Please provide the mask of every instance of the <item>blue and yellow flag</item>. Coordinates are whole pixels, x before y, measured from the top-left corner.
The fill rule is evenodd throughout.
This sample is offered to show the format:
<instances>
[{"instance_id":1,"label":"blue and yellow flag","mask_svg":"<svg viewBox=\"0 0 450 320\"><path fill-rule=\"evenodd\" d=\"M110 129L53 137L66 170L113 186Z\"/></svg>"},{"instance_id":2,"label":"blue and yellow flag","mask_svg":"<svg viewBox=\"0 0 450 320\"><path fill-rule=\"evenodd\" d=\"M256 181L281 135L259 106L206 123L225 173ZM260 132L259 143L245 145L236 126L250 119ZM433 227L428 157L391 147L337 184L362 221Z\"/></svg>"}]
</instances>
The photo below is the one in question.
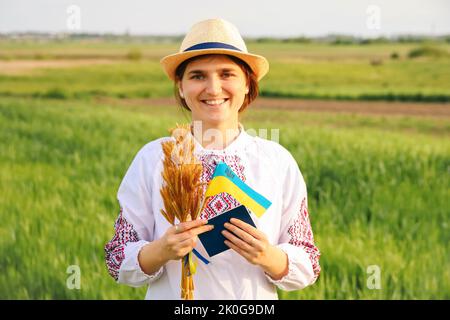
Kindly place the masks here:
<instances>
[{"instance_id":1,"label":"blue and yellow flag","mask_svg":"<svg viewBox=\"0 0 450 320\"><path fill-rule=\"evenodd\" d=\"M211 180L206 191L205 197L213 196L223 192L227 193L234 197L240 204L244 205L259 217L261 217L270 206L271 202L263 196L251 188L240 179L225 162L219 162L217 165Z\"/></svg>"}]
</instances>

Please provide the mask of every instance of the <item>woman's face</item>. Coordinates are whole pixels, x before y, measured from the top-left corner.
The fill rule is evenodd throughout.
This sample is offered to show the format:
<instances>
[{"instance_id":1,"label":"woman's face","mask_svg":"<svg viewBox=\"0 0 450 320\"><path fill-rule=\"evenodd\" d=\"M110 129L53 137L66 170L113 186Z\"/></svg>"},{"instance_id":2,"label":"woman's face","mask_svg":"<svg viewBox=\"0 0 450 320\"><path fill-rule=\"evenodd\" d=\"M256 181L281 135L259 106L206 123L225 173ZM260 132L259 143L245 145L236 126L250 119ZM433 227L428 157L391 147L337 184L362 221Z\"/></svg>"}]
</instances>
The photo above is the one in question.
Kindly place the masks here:
<instances>
[{"instance_id":1,"label":"woman's face","mask_svg":"<svg viewBox=\"0 0 450 320\"><path fill-rule=\"evenodd\" d=\"M189 63L186 68L183 77L179 83L180 96L184 98L192 113L192 121L202 121L203 126L212 127L233 128L237 127L238 119L238 112L244 101L245 97L249 89L245 73L240 66L224 55L209 55L211 56L201 57Z\"/></svg>"}]
</instances>

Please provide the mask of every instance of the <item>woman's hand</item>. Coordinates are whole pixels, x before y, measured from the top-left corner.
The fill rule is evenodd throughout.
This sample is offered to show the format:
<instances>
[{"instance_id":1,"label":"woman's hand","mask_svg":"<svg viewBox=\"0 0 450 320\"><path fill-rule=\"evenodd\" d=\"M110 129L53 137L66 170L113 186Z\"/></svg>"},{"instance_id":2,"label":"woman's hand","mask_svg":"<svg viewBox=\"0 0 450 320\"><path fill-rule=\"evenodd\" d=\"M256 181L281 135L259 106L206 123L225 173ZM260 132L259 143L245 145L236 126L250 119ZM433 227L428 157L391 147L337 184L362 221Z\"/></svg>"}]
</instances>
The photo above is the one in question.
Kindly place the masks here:
<instances>
[{"instance_id":1,"label":"woman's hand","mask_svg":"<svg viewBox=\"0 0 450 320\"><path fill-rule=\"evenodd\" d=\"M163 236L159 239L161 246L161 248L166 260L178 260L182 258L191 251L196 245L198 240L197 235L211 230L215 227L212 225L205 225L208 221L205 219L199 219L197 220L183 222L175 226L170 227Z\"/></svg>"},{"instance_id":2,"label":"woman's hand","mask_svg":"<svg viewBox=\"0 0 450 320\"><path fill-rule=\"evenodd\" d=\"M266 264L268 250L270 245L265 234L259 230L241 220L235 218L231 218L230 223L225 223L224 225L227 230L222 231L222 233L226 239L225 244L241 255L252 264L257 265Z\"/></svg>"},{"instance_id":3,"label":"woman's hand","mask_svg":"<svg viewBox=\"0 0 450 320\"><path fill-rule=\"evenodd\" d=\"M288 261L287 256L284 252L270 244L265 234L261 231L239 219L231 218L230 223L225 223L224 225L227 230L221 231L227 240L225 240L225 244L242 256L250 263L259 266L275 280L280 279L288 273Z\"/></svg>"}]
</instances>

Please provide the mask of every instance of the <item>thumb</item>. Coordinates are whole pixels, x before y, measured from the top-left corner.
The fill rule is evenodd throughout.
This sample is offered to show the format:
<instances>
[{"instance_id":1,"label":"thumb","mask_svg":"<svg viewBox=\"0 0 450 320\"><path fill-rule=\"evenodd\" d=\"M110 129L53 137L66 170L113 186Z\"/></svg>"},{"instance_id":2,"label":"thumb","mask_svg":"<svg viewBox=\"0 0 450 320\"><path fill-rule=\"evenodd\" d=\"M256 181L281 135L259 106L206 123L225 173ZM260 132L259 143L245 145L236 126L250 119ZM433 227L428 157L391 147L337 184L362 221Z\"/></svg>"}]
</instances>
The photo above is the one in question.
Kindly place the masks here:
<instances>
[{"instance_id":1,"label":"thumb","mask_svg":"<svg viewBox=\"0 0 450 320\"><path fill-rule=\"evenodd\" d=\"M191 214L188 214L186 218L186 221L192 221L192 219Z\"/></svg>"}]
</instances>

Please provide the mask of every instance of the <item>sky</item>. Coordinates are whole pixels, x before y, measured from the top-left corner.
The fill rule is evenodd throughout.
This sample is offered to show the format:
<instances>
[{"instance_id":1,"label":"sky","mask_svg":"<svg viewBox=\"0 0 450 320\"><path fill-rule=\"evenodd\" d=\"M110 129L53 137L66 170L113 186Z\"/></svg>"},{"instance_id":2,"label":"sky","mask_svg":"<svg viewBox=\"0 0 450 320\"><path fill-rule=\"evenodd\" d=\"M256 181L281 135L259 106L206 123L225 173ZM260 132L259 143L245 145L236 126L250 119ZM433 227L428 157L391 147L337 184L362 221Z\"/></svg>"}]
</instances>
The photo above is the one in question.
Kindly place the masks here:
<instances>
[{"instance_id":1,"label":"sky","mask_svg":"<svg viewBox=\"0 0 450 320\"><path fill-rule=\"evenodd\" d=\"M111 33L122 34L127 32L133 35L184 35L194 23L204 19L221 17L236 25L244 37L261 37L266 36L283 37L306 36L323 36L331 34L343 34L366 37L391 36L410 34L431 35L450 34L450 0L312 0L307 1L299 0L224 0L220 1L204 0L178 1L122 0L0 0L0 33L29 31L42 32L90 33Z\"/></svg>"}]
</instances>

